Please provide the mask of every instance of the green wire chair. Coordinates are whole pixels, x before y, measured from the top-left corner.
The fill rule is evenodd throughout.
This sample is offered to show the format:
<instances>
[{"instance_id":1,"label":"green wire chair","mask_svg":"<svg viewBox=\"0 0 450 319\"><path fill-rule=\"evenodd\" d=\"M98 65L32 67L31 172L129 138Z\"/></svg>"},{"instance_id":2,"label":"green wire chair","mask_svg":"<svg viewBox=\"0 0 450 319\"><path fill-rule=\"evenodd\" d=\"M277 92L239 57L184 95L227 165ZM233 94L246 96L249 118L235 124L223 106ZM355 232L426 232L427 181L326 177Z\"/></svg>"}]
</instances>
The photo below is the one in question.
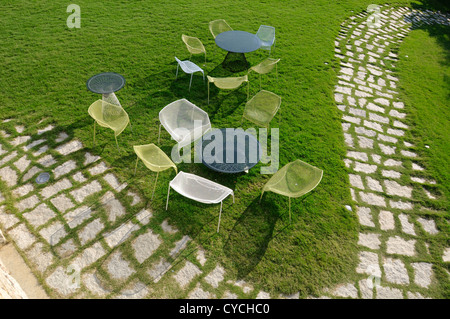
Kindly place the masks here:
<instances>
[{"instance_id":1,"label":"green wire chair","mask_svg":"<svg viewBox=\"0 0 450 319\"><path fill-rule=\"evenodd\" d=\"M153 189L152 198L153 198L157 183L159 172L166 170L173 167L177 175L177 167L173 162L159 147L152 143L145 145L138 145L132 146L137 156L134 175L136 171L139 159L142 161L147 168L157 173Z\"/></svg>"},{"instance_id":2,"label":"green wire chair","mask_svg":"<svg viewBox=\"0 0 450 319\"><path fill-rule=\"evenodd\" d=\"M242 117L241 123L244 118L260 126L268 128L271 121L274 117L280 108L281 102L281 97L271 92L265 90L261 90L246 103Z\"/></svg>"},{"instance_id":3,"label":"green wire chair","mask_svg":"<svg viewBox=\"0 0 450 319\"><path fill-rule=\"evenodd\" d=\"M289 221L291 221L291 197L299 197L313 190L320 182L323 175L323 171L298 159L287 164L274 174L265 185L262 190L260 201L265 191L271 191L275 193L289 197Z\"/></svg>"},{"instance_id":4,"label":"green wire chair","mask_svg":"<svg viewBox=\"0 0 450 319\"><path fill-rule=\"evenodd\" d=\"M209 76L207 76L208 82L208 103L209 105L209 101L210 91L209 84L212 83L217 87L220 89L223 89L230 90L238 88L242 83L246 82L248 83L247 88L247 99L248 101L249 93L249 85L248 76L246 75L244 76L238 77L234 77L216 78Z\"/></svg>"},{"instance_id":5,"label":"green wire chair","mask_svg":"<svg viewBox=\"0 0 450 319\"><path fill-rule=\"evenodd\" d=\"M127 126L130 123L128 115L122 107L102 100L98 100L91 104L88 110L89 115L94 119L94 137L93 142L95 146L96 123L101 126L109 128L113 130L116 143L119 150L120 150L117 140L117 137Z\"/></svg>"},{"instance_id":6,"label":"green wire chair","mask_svg":"<svg viewBox=\"0 0 450 319\"><path fill-rule=\"evenodd\" d=\"M205 57L205 64L206 62L206 51L202 43L198 38L189 36L182 34L182 40L185 44L187 48L187 49L190 53L190 58L191 60L192 54L200 54L204 53Z\"/></svg>"},{"instance_id":7,"label":"green wire chair","mask_svg":"<svg viewBox=\"0 0 450 319\"><path fill-rule=\"evenodd\" d=\"M280 60L280 59L267 58L258 64L252 67L248 70L248 74L252 71L253 71L259 74L260 90L261 88L261 74L266 74L270 72L275 68L277 80L278 79L277 64Z\"/></svg>"},{"instance_id":8,"label":"green wire chair","mask_svg":"<svg viewBox=\"0 0 450 319\"><path fill-rule=\"evenodd\" d=\"M217 35L223 32L230 31L234 30L228 25L226 21L222 19L219 19L217 20L212 21L209 23L209 27L210 31L214 38L216 38Z\"/></svg>"}]
</instances>

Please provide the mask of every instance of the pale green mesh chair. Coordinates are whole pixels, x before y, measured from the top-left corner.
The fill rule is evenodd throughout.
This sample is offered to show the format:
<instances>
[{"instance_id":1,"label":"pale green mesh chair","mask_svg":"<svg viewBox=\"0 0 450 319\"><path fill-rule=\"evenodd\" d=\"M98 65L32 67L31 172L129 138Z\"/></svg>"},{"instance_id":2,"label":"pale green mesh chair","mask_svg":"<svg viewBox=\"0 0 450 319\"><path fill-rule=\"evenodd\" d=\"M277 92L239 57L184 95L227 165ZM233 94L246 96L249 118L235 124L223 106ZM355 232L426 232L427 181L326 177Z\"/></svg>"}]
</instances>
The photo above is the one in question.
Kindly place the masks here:
<instances>
[{"instance_id":1,"label":"pale green mesh chair","mask_svg":"<svg viewBox=\"0 0 450 319\"><path fill-rule=\"evenodd\" d=\"M210 90L209 86L211 82L212 83L217 87L220 89L231 90L235 89L241 86L242 83L246 82L248 83L247 88L247 99L248 101L249 93L249 84L248 77L246 74L245 76L237 77L216 78L209 76L207 76L208 82L208 105L209 103Z\"/></svg>"},{"instance_id":2,"label":"pale green mesh chair","mask_svg":"<svg viewBox=\"0 0 450 319\"><path fill-rule=\"evenodd\" d=\"M271 26L261 25L258 30L256 34L261 41L261 45L260 49L269 50L269 57L271 53L271 49L272 45L273 45L275 49L275 28Z\"/></svg>"},{"instance_id":3,"label":"pale green mesh chair","mask_svg":"<svg viewBox=\"0 0 450 319\"><path fill-rule=\"evenodd\" d=\"M128 115L122 107L118 105L112 104L102 100L98 100L91 104L88 110L89 115L94 119L94 144L95 146L96 123L101 126L109 128L114 131L114 135L116 142L117 147L119 148L117 140L117 136L122 133L122 132L127 126L130 123Z\"/></svg>"},{"instance_id":4,"label":"pale green mesh chair","mask_svg":"<svg viewBox=\"0 0 450 319\"><path fill-rule=\"evenodd\" d=\"M173 162L159 147L152 143L145 145L138 145L132 146L137 156L135 168L135 175L139 159L143 162L146 167L152 171L157 172L153 190L152 199L156 188L159 172L172 168L174 169L177 175L177 167Z\"/></svg>"},{"instance_id":5,"label":"pale green mesh chair","mask_svg":"<svg viewBox=\"0 0 450 319\"><path fill-rule=\"evenodd\" d=\"M230 31L234 30L228 25L226 21L222 19L219 19L217 20L212 21L209 23L209 27L210 31L214 38L216 38L217 35L223 32Z\"/></svg>"},{"instance_id":6,"label":"pale green mesh chair","mask_svg":"<svg viewBox=\"0 0 450 319\"><path fill-rule=\"evenodd\" d=\"M261 74L266 74L270 72L275 68L276 74L277 79L278 79L277 68L277 63L281 60L279 59L267 58L258 64L252 67L248 70L248 74L249 72L253 71L259 74L260 90L261 88Z\"/></svg>"},{"instance_id":7,"label":"pale green mesh chair","mask_svg":"<svg viewBox=\"0 0 450 319\"><path fill-rule=\"evenodd\" d=\"M202 43L198 38L189 36L183 34L182 36L182 40L185 44L187 48L187 49L190 53L190 58L191 60L192 54L200 54L204 53L205 57L205 64L206 62L206 51Z\"/></svg>"},{"instance_id":8,"label":"pale green mesh chair","mask_svg":"<svg viewBox=\"0 0 450 319\"><path fill-rule=\"evenodd\" d=\"M265 191L271 191L275 193L289 197L289 219L291 222L291 197L295 198L302 196L311 191L320 183L323 175L323 171L298 159L287 164L274 174L265 185L262 190L260 201Z\"/></svg>"},{"instance_id":9,"label":"pale green mesh chair","mask_svg":"<svg viewBox=\"0 0 450 319\"><path fill-rule=\"evenodd\" d=\"M271 92L265 90L261 90L246 103L243 114L242 119L245 118L250 121L262 127L266 127L268 129L271 121L274 117L280 108L281 102L281 97Z\"/></svg>"}]
</instances>

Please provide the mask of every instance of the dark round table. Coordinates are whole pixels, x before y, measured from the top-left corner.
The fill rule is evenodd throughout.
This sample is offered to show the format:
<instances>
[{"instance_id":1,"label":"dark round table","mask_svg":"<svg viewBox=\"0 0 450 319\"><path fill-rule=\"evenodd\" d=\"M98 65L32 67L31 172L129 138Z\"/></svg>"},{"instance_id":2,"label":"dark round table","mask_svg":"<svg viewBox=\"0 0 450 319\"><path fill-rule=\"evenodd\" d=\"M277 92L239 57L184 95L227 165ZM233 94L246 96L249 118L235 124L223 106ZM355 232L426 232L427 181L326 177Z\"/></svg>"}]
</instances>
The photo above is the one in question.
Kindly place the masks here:
<instances>
[{"instance_id":1,"label":"dark round table","mask_svg":"<svg viewBox=\"0 0 450 319\"><path fill-rule=\"evenodd\" d=\"M260 161L262 154L262 149L258 140L251 134L241 129L227 128L222 129L215 129L205 134L196 145L198 154L201 152L202 163L207 167L215 171L223 173L237 173L246 172L253 167Z\"/></svg>"},{"instance_id":2,"label":"dark round table","mask_svg":"<svg viewBox=\"0 0 450 319\"><path fill-rule=\"evenodd\" d=\"M86 85L89 90L95 93L102 94L103 100L113 104L120 105L120 103L117 98L114 92L115 92L123 88L125 84L125 78L121 75L117 73L111 72L103 72L105 73L100 73L93 76L87 80Z\"/></svg>"},{"instance_id":3,"label":"dark round table","mask_svg":"<svg viewBox=\"0 0 450 319\"><path fill-rule=\"evenodd\" d=\"M230 70L233 72L237 72L242 71L248 69L249 65L245 57L245 53L251 52L256 50L261 47L261 42L259 38L254 34L248 32L242 31L234 30L220 33L215 39L216 45L228 52L222 64L225 68Z\"/></svg>"}]
</instances>

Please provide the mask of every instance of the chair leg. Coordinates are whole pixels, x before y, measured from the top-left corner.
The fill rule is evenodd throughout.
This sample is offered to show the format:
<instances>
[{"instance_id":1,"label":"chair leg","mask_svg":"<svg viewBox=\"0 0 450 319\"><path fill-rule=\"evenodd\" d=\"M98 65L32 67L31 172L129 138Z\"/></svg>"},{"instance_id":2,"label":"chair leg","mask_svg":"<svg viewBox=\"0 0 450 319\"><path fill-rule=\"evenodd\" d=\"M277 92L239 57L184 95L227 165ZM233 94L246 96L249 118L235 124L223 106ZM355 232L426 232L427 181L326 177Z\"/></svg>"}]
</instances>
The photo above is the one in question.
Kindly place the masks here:
<instances>
[{"instance_id":1,"label":"chair leg","mask_svg":"<svg viewBox=\"0 0 450 319\"><path fill-rule=\"evenodd\" d=\"M275 64L276 72L276 79L278 82L278 75L277 68L277 64Z\"/></svg>"},{"instance_id":2,"label":"chair leg","mask_svg":"<svg viewBox=\"0 0 450 319\"><path fill-rule=\"evenodd\" d=\"M176 78L177 80L178 73L179 65L177 65L176 74Z\"/></svg>"},{"instance_id":3,"label":"chair leg","mask_svg":"<svg viewBox=\"0 0 450 319\"><path fill-rule=\"evenodd\" d=\"M221 202L220 211L219 215L219 219L218 224L217 233L219 233L220 223L221 219L222 205L223 202Z\"/></svg>"},{"instance_id":4,"label":"chair leg","mask_svg":"<svg viewBox=\"0 0 450 319\"><path fill-rule=\"evenodd\" d=\"M135 168L134 173L135 176L136 174L136 172L138 163L139 157L137 157Z\"/></svg>"},{"instance_id":5,"label":"chair leg","mask_svg":"<svg viewBox=\"0 0 450 319\"><path fill-rule=\"evenodd\" d=\"M96 128L96 123L94 119L94 127L93 142L93 146L95 146L95 142Z\"/></svg>"},{"instance_id":6,"label":"chair leg","mask_svg":"<svg viewBox=\"0 0 450 319\"><path fill-rule=\"evenodd\" d=\"M249 98L249 81L246 83L248 83L247 88L247 102Z\"/></svg>"},{"instance_id":7,"label":"chair leg","mask_svg":"<svg viewBox=\"0 0 450 319\"><path fill-rule=\"evenodd\" d=\"M117 147L120 153L120 150L117 139L116 135L115 134L115 139Z\"/></svg>"},{"instance_id":8,"label":"chair leg","mask_svg":"<svg viewBox=\"0 0 450 319\"><path fill-rule=\"evenodd\" d=\"M155 191L157 183L159 172L157 172L156 180L155 181L153 190L151 199L153 199L153 198Z\"/></svg>"},{"instance_id":9,"label":"chair leg","mask_svg":"<svg viewBox=\"0 0 450 319\"><path fill-rule=\"evenodd\" d=\"M191 75L189 87L189 91L190 93L191 86L193 75L193 73L191 73Z\"/></svg>"},{"instance_id":10,"label":"chair leg","mask_svg":"<svg viewBox=\"0 0 450 319\"><path fill-rule=\"evenodd\" d=\"M291 224L291 199L289 196L289 221Z\"/></svg>"},{"instance_id":11,"label":"chair leg","mask_svg":"<svg viewBox=\"0 0 450 319\"><path fill-rule=\"evenodd\" d=\"M168 192L166 203L166 211L168 209L168 205L170 192L170 185L169 183Z\"/></svg>"},{"instance_id":12,"label":"chair leg","mask_svg":"<svg viewBox=\"0 0 450 319\"><path fill-rule=\"evenodd\" d=\"M280 126L282 116L281 111L281 106L279 109L279 115L280 113L279 120L279 124Z\"/></svg>"},{"instance_id":13,"label":"chair leg","mask_svg":"<svg viewBox=\"0 0 450 319\"><path fill-rule=\"evenodd\" d=\"M161 123L159 126L158 140L158 144L160 144L160 140L161 128Z\"/></svg>"}]
</instances>

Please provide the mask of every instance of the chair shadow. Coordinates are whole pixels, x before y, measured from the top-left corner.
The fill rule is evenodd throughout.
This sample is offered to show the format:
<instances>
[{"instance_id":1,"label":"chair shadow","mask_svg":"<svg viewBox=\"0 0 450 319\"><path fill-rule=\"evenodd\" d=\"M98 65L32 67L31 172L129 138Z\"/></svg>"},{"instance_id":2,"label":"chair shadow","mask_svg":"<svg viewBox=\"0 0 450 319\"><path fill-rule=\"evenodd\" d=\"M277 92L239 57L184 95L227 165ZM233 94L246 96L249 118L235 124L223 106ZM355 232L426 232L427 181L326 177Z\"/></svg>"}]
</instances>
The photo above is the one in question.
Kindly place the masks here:
<instances>
[{"instance_id":1,"label":"chair shadow","mask_svg":"<svg viewBox=\"0 0 450 319\"><path fill-rule=\"evenodd\" d=\"M279 218L279 214L275 205L266 202L263 206L259 202L259 198L255 198L238 219L232 229L224 245L224 254L229 259L236 270L238 279L245 278L259 263L264 256L270 241L274 238L288 226L282 227L284 228L274 235L275 224Z\"/></svg>"}]
</instances>

